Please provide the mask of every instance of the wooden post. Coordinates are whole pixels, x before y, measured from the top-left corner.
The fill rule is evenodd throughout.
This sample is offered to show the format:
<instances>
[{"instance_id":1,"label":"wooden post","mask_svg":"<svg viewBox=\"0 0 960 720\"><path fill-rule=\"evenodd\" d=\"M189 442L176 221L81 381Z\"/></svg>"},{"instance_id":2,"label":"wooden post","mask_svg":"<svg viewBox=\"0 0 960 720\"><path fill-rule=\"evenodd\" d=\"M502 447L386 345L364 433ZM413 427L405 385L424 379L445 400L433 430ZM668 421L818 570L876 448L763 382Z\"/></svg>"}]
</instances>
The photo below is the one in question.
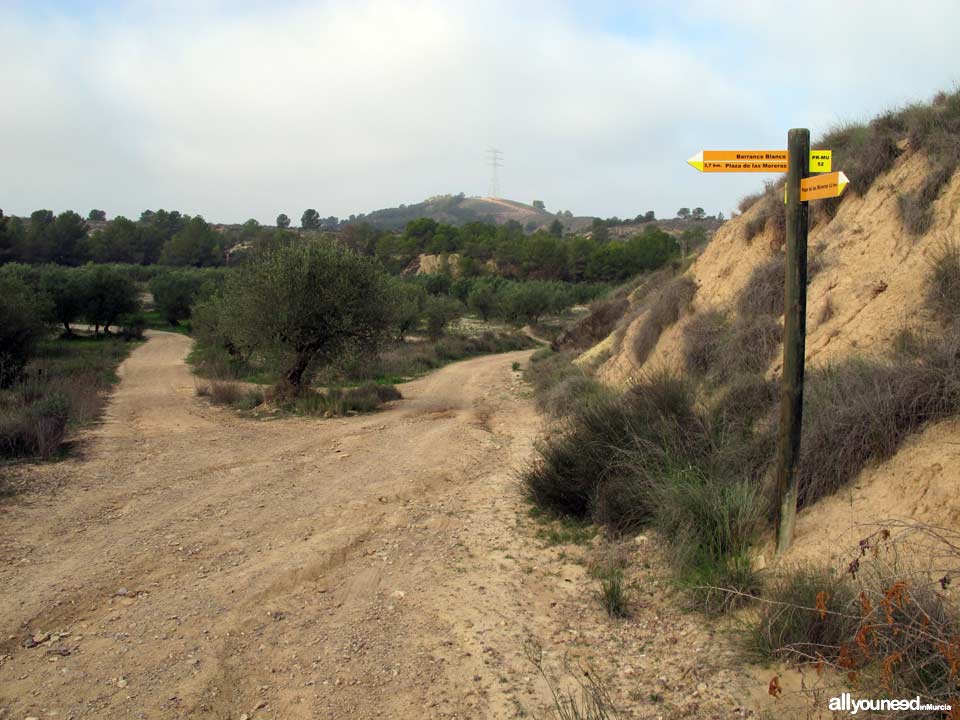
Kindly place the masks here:
<instances>
[{"instance_id":1,"label":"wooden post","mask_svg":"<svg viewBox=\"0 0 960 720\"><path fill-rule=\"evenodd\" d=\"M786 259L783 375L782 382L776 484L779 505L777 519L777 553L782 554L791 546L794 533L798 496L796 472L799 458L801 434L805 353L805 337L807 268L808 203L800 201L800 182L808 176L810 137L808 129L791 129L788 134L788 164L786 195Z\"/></svg>"}]
</instances>

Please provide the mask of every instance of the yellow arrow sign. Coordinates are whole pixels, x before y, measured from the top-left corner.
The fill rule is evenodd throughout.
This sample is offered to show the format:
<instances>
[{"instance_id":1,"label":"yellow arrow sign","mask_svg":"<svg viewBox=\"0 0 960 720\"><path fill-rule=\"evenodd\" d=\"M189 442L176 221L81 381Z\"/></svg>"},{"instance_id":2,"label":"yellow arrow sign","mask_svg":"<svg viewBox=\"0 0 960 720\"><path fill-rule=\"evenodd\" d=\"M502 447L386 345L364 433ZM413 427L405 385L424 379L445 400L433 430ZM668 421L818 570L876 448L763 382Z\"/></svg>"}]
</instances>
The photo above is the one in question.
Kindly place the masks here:
<instances>
[{"instance_id":1,"label":"yellow arrow sign","mask_svg":"<svg viewBox=\"0 0 960 720\"><path fill-rule=\"evenodd\" d=\"M787 150L736 150L732 151L716 150L705 150L695 155L688 160L688 164L702 172L776 172L781 173L787 171Z\"/></svg>"},{"instance_id":2,"label":"yellow arrow sign","mask_svg":"<svg viewBox=\"0 0 960 720\"><path fill-rule=\"evenodd\" d=\"M844 191L850 180L840 171L826 174L802 178L800 186L800 200L804 202L812 200L839 197Z\"/></svg>"}]
</instances>

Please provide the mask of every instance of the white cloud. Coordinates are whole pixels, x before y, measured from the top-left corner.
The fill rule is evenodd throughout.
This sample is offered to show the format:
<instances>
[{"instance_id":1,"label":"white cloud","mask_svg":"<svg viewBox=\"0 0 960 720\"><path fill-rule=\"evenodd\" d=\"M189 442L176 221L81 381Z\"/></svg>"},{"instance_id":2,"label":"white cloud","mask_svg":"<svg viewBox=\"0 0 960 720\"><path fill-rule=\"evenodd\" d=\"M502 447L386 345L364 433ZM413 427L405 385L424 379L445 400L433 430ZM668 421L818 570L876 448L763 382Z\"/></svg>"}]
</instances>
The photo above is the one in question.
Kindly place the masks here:
<instances>
[{"instance_id":1,"label":"white cloud","mask_svg":"<svg viewBox=\"0 0 960 720\"><path fill-rule=\"evenodd\" d=\"M229 222L252 216L268 222L281 210L296 218L305 206L341 216L448 192L486 193L483 150L492 143L505 151L502 194L584 213L631 215L653 207L662 215L686 204L726 211L757 178L697 176L683 161L702 146L780 146L786 123L796 122L782 100L796 95L799 121L821 124L898 101L914 87L921 98L939 86L959 58L938 18L957 19L957 7L931 5L902 22L843 3L822 9L831 19L814 42L786 29L789 15L769 5L692 5L653 34L632 36L584 23L576 7L551 4L366 1L263 6L208 3L201 5L146 4L91 20L42 18L0 10L0 73L4 90L0 119L0 207L22 214L40 206L85 210L93 206L134 216L147 207L173 207ZM688 39L683 30L712 23L719 30L707 49ZM807 48L811 56L801 60L791 48Z\"/></svg>"}]
</instances>

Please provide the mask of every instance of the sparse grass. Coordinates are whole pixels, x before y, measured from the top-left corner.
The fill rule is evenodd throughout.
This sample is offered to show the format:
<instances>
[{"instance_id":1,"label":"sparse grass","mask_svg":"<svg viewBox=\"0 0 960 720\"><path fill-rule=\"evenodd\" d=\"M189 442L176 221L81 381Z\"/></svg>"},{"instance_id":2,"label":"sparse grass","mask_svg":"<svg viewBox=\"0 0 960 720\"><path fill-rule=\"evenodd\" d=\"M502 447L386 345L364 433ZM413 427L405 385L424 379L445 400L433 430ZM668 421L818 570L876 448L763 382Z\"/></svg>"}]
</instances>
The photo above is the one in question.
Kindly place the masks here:
<instances>
[{"instance_id":1,"label":"sparse grass","mask_svg":"<svg viewBox=\"0 0 960 720\"><path fill-rule=\"evenodd\" d=\"M348 357L335 366L323 369L315 374L314 383L321 385L343 385L371 381L383 384L391 384L410 380L455 361L482 355L515 351L535 347L536 343L521 332L498 332L486 331L476 335L449 334L435 341L425 340L396 343L386 349L376 357Z\"/></svg>"},{"instance_id":2,"label":"sparse grass","mask_svg":"<svg viewBox=\"0 0 960 720\"><path fill-rule=\"evenodd\" d=\"M960 243L956 240L949 240L943 239L935 249L931 262L931 271L928 288L927 302L937 315L940 320L946 323L955 323L960 321Z\"/></svg>"},{"instance_id":3,"label":"sparse grass","mask_svg":"<svg viewBox=\"0 0 960 720\"><path fill-rule=\"evenodd\" d=\"M613 618L623 618L629 616L629 608L626 587L624 582L622 570L617 569L610 572L606 577L602 578L599 593L601 603L609 616Z\"/></svg>"},{"instance_id":4,"label":"sparse grass","mask_svg":"<svg viewBox=\"0 0 960 720\"><path fill-rule=\"evenodd\" d=\"M643 363L653 351L663 331L677 321L693 299L697 289L696 282L689 276L683 275L672 280L664 286L650 304L635 337L633 349L639 364Z\"/></svg>"},{"instance_id":5,"label":"sparse grass","mask_svg":"<svg viewBox=\"0 0 960 720\"><path fill-rule=\"evenodd\" d=\"M106 402L108 389L117 382L116 368L137 344L114 337L93 337L75 336L71 339L51 338L42 343L17 384L0 392L0 458L50 458L58 452L69 432L99 419Z\"/></svg>"},{"instance_id":6,"label":"sparse grass","mask_svg":"<svg viewBox=\"0 0 960 720\"><path fill-rule=\"evenodd\" d=\"M554 716L560 720L619 720L622 716L613 701L606 684L592 665L579 665L575 670L565 664L564 668L574 681L574 686L568 690L561 689L550 676L544 664L542 647L529 640L525 645L525 654L547 686L552 696Z\"/></svg>"},{"instance_id":7,"label":"sparse grass","mask_svg":"<svg viewBox=\"0 0 960 720\"><path fill-rule=\"evenodd\" d=\"M378 409L385 403L402 398L402 394L393 386L369 382L360 386L346 389L332 388L322 392L312 391L304 392L282 407L289 411L306 415L317 415L329 417L372 412Z\"/></svg>"}]
</instances>

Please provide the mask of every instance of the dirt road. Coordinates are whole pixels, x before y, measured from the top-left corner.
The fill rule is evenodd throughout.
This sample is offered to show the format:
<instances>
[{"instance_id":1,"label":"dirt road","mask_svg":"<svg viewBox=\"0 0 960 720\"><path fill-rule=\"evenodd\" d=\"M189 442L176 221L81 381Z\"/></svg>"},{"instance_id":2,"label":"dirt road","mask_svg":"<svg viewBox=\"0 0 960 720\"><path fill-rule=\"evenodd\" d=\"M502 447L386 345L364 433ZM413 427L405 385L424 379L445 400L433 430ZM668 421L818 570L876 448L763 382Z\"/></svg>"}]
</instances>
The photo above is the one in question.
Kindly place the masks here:
<instances>
[{"instance_id":1,"label":"dirt road","mask_svg":"<svg viewBox=\"0 0 960 720\"><path fill-rule=\"evenodd\" d=\"M105 422L87 435L74 459L24 468L33 489L0 505L0 719L51 718L482 718L549 717L549 691L524 652L529 642L541 646L553 675L571 683L558 669L564 656L594 658L627 718L743 717L725 650L695 616L681 612L658 572L650 544L630 543L635 617L620 623L605 617L585 568L588 547L548 546L537 538L516 481L516 471L528 459L540 422L511 363L526 361L530 351L486 357L454 364L402 387L405 398L383 412L343 419L246 419L195 398L194 381L184 361L190 341L179 334L155 333L124 362Z\"/></svg>"},{"instance_id":2,"label":"dirt road","mask_svg":"<svg viewBox=\"0 0 960 720\"><path fill-rule=\"evenodd\" d=\"M79 458L29 469L39 489L0 509L0 716L138 718L509 717L542 707L547 697L524 656L524 640L531 636L550 646L552 634L568 626L555 617L572 594L570 578L554 577L547 584L533 572L535 548L515 530L523 515L514 473L528 455L539 421L511 364L527 358L525 351L457 363L402 387L405 399L381 413L334 420L288 418L256 422L210 406L194 396L194 380L183 360L190 340L170 333L155 333L126 361L105 422L83 442Z\"/></svg>"}]
</instances>

